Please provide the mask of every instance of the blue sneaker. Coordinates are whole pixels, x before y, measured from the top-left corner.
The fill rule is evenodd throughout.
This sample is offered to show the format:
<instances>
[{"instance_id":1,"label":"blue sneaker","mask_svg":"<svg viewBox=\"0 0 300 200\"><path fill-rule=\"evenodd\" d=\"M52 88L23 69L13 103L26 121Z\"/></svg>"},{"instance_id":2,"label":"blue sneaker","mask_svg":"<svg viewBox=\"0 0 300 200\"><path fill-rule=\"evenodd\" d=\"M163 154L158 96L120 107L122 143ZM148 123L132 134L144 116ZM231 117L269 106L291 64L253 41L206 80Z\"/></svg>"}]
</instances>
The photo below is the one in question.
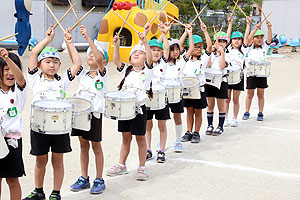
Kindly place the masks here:
<instances>
[{"instance_id":1,"label":"blue sneaker","mask_svg":"<svg viewBox=\"0 0 300 200\"><path fill-rule=\"evenodd\" d=\"M86 189L90 188L89 176L86 180L84 177L80 176L76 182L72 185L71 184L70 190L76 192Z\"/></svg>"},{"instance_id":2,"label":"blue sneaker","mask_svg":"<svg viewBox=\"0 0 300 200\"><path fill-rule=\"evenodd\" d=\"M242 118L244 120L248 120L250 116L250 113L249 112L245 112Z\"/></svg>"},{"instance_id":3,"label":"blue sneaker","mask_svg":"<svg viewBox=\"0 0 300 200\"><path fill-rule=\"evenodd\" d=\"M104 180L102 180L98 178L97 177L94 181L93 187L91 188L90 193L93 194L101 194L105 189L105 187Z\"/></svg>"},{"instance_id":4,"label":"blue sneaker","mask_svg":"<svg viewBox=\"0 0 300 200\"><path fill-rule=\"evenodd\" d=\"M263 113L260 112L259 114L258 112L257 121L263 121Z\"/></svg>"}]
</instances>

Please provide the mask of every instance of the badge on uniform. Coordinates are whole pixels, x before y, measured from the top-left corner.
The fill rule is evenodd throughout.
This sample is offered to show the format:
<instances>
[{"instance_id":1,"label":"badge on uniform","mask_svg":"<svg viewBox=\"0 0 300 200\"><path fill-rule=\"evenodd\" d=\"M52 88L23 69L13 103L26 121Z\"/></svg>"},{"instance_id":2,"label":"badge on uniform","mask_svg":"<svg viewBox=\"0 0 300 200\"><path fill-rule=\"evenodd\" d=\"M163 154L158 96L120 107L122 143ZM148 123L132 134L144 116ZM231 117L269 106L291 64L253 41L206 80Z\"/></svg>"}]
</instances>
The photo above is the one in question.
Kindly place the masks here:
<instances>
[{"instance_id":1,"label":"badge on uniform","mask_svg":"<svg viewBox=\"0 0 300 200\"><path fill-rule=\"evenodd\" d=\"M13 108L9 108L7 111L7 115L10 117L16 117L18 113L18 112L16 107L11 107Z\"/></svg>"},{"instance_id":2,"label":"badge on uniform","mask_svg":"<svg viewBox=\"0 0 300 200\"><path fill-rule=\"evenodd\" d=\"M146 79L146 74L143 72L139 74L141 75L139 76L140 80L145 81Z\"/></svg>"},{"instance_id":3,"label":"badge on uniform","mask_svg":"<svg viewBox=\"0 0 300 200\"><path fill-rule=\"evenodd\" d=\"M103 88L103 82L101 81L100 83L100 80L96 80L95 84L95 88L98 90L104 89Z\"/></svg>"},{"instance_id":4,"label":"badge on uniform","mask_svg":"<svg viewBox=\"0 0 300 200\"><path fill-rule=\"evenodd\" d=\"M61 89L60 91L60 95L62 100L65 99L66 95L65 91Z\"/></svg>"}]
</instances>

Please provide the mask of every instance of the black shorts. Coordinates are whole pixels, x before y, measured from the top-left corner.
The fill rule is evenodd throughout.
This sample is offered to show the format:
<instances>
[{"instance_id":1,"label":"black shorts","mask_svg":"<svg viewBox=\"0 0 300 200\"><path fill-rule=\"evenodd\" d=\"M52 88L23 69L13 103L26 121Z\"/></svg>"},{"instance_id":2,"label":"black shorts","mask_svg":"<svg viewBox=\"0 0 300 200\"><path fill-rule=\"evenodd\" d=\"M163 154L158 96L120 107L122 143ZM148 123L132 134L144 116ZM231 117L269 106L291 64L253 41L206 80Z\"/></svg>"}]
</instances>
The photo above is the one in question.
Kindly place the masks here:
<instances>
[{"instance_id":1,"label":"black shorts","mask_svg":"<svg viewBox=\"0 0 300 200\"><path fill-rule=\"evenodd\" d=\"M172 113L184 113L183 103L182 99L180 102L176 103L170 103L168 104L170 108Z\"/></svg>"},{"instance_id":2,"label":"black shorts","mask_svg":"<svg viewBox=\"0 0 300 200\"><path fill-rule=\"evenodd\" d=\"M146 107L144 104L143 106L141 106L143 113L144 114L137 114L135 118L130 120L118 120L118 131L121 132L131 132L132 135L138 135L142 136L145 135L146 131L147 116L147 112Z\"/></svg>"},{"instance_id":3,"label":"black shorts","mask_svg":"<svg viewBox=\"0 0 300 200\"><path fill-rule=\"evenodd\" d=\"M218 88L211 85L205 84L205 87L206 97L214 97L220 99L228 99L228 83L223 81L222 81L220 89L218 89Z\"/></svg>"},{"instance_id":4,"label":"black shorts","mask_svg":"<svg viewBox=\"0 0 300 200\"><path fill-rule=\"evenodd\" d=\"M97 118L91 113L92 114L91 125L91 129L88 131L81 130L77 129L72 129L71 137L72 136L82 136L83 139L95 142L101 142L102 140L102 112L99 119Z\"/></svg>"},{"instance_id":5,"label":"black shorts","mask_svg":"<svg viewBox=\"0 0 300 200\"><path fill-rule=\"evenodd\" d=\"M253 89L260 88L265 89L263 88L268 88L267 79L267 77L247 77L247 84L246 89Z\"/></svg>"},{"instance_id":6,"label":"black shorts","mask_svg":"<svg viewBox=\"0 0 300 200\"><path fill-rule=\"evenodd\" d=\"M149 110L151 109L147 107L147 120L152 120L154 115L155 115L155 119L158 120L166 120L170 119L169 105L166 105L166 107L160 110Z\"/></svg>"},{"instance_id":7,"label":"black shorts","mask_svg":"<svg viewBox=\"0 0 300 200\"><path fill-rule=\"evenodd\" d=\"M9 150L9 154L5 157L2 159L0 159L0 178L14 178L21 177L24 175L25 175L24 165L22 157L22 139L18 139L18 148L15 148L9 145L8 146ZM7 142L7 140L11 138L5 138L6 144Z\"/></svg>"},{"instance_id":8,"label":"black shorts","mask_svg":"<svg viewBox=\"0 0 300 200\"><path fill-rule=\"evenodd\" d=\"M67 153L72 151L70 144L70 138L69 134L55 135L44 134L36 132L32 130L31 131L31 149L30 154L37 156L44 155L48 153L51 146L51 151L54 153Z\"/></svg>"},{"instance_id":9,"label":"black shorts","mask_svg":"<svg viewBox=\"0 0 300 200\"><path fill-rule=\"evenodd\" d=\"M201 94L201 99L183 99L183 103L184 107L192 107L196 109L205 109L207 106L207 102L205 92L200 92Z\"/></svg>"},{"instance_id":10,"label":"black shorts","mask_svg":"<svg viewBox=\"0 0 300 200\"><path fill-rule=\"evenodd\" d=\"M236 84L232 85L228 84L228 90L232 90L230 89L235 90L244 91L244 76L243 76L240 82Z\"/></svg>"}]
</instances>

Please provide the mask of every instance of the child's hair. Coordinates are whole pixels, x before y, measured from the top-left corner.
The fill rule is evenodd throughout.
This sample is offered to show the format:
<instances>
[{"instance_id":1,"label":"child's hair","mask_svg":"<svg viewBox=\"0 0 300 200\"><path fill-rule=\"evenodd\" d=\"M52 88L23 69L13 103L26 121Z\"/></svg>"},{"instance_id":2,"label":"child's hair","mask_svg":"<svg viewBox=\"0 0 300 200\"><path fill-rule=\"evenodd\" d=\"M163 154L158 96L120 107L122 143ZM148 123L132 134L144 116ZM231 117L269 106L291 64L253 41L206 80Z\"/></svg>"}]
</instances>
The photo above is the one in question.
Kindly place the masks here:
<instances>
[{"instance_id":1,"label":"child's hair","mask_svg":"<svg viewBox=\"0 0 300 200\"><path fill-rule=\"evenodd\" d=\"M241 54L244 55L244 54L241 49L243 45L244 40L242 37L242 43L240 47L238 49ZM226 49L229 49L227 47L232 44L232 40L231 38L228 44L227 43Z\"/></svg>"},{"instance_id":2,"label":"child's hair","mask_svg":"<svg viewBox=\"0 0 300 200\"><path fill-rule=\"evenodd\" d=\"M172 59L170 57L171 51L174 51L175 47L176 46L180 51L180 47L179 44L175 43L177 44L172 44L170 47L169 53L170 51L169 55L169 59ZM178 57L175 59L179 59L181 54L181 52Z\"/></svg>"}]
</instances>

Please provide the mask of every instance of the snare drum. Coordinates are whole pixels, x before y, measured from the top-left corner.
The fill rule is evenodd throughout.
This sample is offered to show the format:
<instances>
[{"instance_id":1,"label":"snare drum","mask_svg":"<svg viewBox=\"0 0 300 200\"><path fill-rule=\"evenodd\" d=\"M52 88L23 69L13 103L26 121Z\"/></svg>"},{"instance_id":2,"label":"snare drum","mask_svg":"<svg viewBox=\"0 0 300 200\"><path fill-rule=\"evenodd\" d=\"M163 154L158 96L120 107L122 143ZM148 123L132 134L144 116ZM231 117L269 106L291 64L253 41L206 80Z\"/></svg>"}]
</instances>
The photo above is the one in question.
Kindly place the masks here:
<instances>
[{"instance_id":1,"label":"snare drum","mask_svg":"<svg viewBox=\"0 0 300 200\"><path fill-rule=\"evenodd\" d=\"M72 117L73 107L71 103L65 101L51 100L41 100L33 102L31 106L31 121L30 126L33 131L45 134L51 134L55 135L66 134L71 132L72 126Z\"/></svg>"},{"instance_id":2,"label":"snare drum","mask_svg":"<svg viewBox=\"0 0 300 200\"><path fill-rule=\"evenodd\" d=\"M248 64L247 72L247 76L262 77L268 77L270 75L271 69L271 63L266 61L256 61L250 60Z\"/></svg>"},{"instance_id":3,"label":"snare drum","mask_svg":"<svg viewBox=\"0 0 300 200\"><path fill-rule=\"evenodd\" d=\"M74 109L73 111L72 128L78 129L80 130L89 131L91 127L91 104L88 100L81 98L77 97L73 97L71 98L67 98L66 101L71 103L72 104Z\"/></svg>"},{"instance_id":4,"label":"snare drum","mask_svg":"<svg viewBox=\"0 0 300 200\"><path fill-rule=\"evenodd\" d=\"M219 89L220 89L222 80L222 74L217 74L207 73L206 71L205 75L206 79L206 84L208 84L218 88Z\"/></svg>"},{"instance_id":5,"label":"snare drum","mask_svg":"<svg viewBox=\"0 0 300 200\"><path fill-rule=\"evenodd\" d=\"M201 99L200 89L199 82L198 78L194 77L184 77L183 79L182 77L183 85L183 99Z\"/></svg>"},{"instance_id":6,"label":"snare drum","mask_svg":"<svg viewBox=\"0 0 300 200\"><path fill-rule=\"evenodd\" d=\"M4 138L4 137L1 132L0 130L0 159L2 159L6 157L9 153L9 150Z\"/></svg>"},{"instance_id":7,"label":"snare drum","mask_svg":"<svg viewBox=\"0 0 300 200\"><path fill-rule=\"evenodd\" d=\"M132 119L136 117L136 96L134 93L123 91L109 91L104 94L105 101L105 109L104 116L108 118L122 120L128 120Z\"/></svg>"},{"instance_id":8,"label":"snare drum","mask_svg":"<svg viewBox=\"0 0 300 200\"><path fill-rule=\"evenodd\" d=\"M181 98L181 92L182 86L180 82L176 80L166 79L164 82L166 86L167 90L168 102L171 103L176 103L180 102Z\"/></svg>"},{"instance_id":9,"label":"snare drum","mask_svg":"<svg viewBox=\"0 0 300 200\"><path fill-rule=\"evenodd\" d=\"M165 108L166 104L166 87L162 85L157 84L153 84L152 88L153 94L153 98L151 99L148 98L146 102L146 106L151 108L149 109L151 110L160 110L164 108Z\"/></svg>"},{"instance_id":10,"label":"snare drum","mask_svg":"<svg viewBox=\"0 0 300 200\"><path fill-rule=\"evenodd\" d=\"M227 76L228 83L229 85L233 85L238 84L241 80L241 70L238 70L234 71L229 71L228 78Z\"/></svg>"}]
</instances>

